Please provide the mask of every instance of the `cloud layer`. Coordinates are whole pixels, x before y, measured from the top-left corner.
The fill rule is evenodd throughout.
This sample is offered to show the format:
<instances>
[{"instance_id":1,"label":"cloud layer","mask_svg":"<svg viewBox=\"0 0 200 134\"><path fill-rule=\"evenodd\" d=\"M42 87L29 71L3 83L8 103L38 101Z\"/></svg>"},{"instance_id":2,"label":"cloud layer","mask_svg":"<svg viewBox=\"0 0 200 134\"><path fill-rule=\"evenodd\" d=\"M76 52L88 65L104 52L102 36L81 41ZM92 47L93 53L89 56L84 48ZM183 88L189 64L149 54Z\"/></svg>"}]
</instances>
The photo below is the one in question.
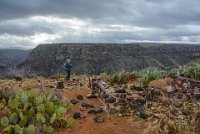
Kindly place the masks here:
<instances>
[{"instance_id":1,"label":"cloud layer","mask_svg":"<svg viewBox=\"0 0 200 134\"><path fill-rule=\"evenodd\" d=\"M30 0L32 1L24 0L0 0L0 48L32 48L41 43L72 42L80 42L87 43L98 42L119 43L142 42L165 42L188 43L200 43L200 7L199 9L200 1L198 0L146 0L131 0L127 1L123 0L103 0L99 1L89 0Z\"/></svg>"}]
</instances>

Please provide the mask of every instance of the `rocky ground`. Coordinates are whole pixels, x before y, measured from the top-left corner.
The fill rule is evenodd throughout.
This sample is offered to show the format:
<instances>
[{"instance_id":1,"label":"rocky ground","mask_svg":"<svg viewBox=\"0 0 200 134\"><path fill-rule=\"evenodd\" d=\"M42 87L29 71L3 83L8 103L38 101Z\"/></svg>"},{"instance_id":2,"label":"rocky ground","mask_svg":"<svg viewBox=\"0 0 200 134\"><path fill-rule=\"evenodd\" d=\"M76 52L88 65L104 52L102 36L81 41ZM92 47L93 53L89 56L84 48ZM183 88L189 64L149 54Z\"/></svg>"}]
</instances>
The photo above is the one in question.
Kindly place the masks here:
<instances>
[{"instance_id":1,"label":"rocky ground","mask_svg":"<svg viewBox=\"0 0 200 134\"><path fill-rule=\"evenodd\" d=\"M84 99L83 100L79 100L79 103L75 105L74 106L72 110L70 112L70 116L72 116L75 114L73 113L79 112L81 115L81 119L77 119L73 125L71 129L67 130L69 133L74 134L92 134L90 133L99 134L109 134L111 133L116 134L120 134L124 133L129 134L135 133L138 134L142 133L142 130L140 129L132 123L129 121L130 117L121 117L117 115L111 115L105 112L100 113L96 114L90 114L87 112L92 110L90 109L99 109L104 107L102 103L99 99L87 99L86 97L91 91L89 88L83 87L77 90L67 91L63 95L69 99L76 99L77 101L77 96L80 95L84 97ZM87 108L81 108L80 105L84 103L89 104L93 104L94 106L94 108L90 108L86 109ZM98 123L93 119L98 116L100 116L102 117L104 121L99 123ZM61 130L58 132L55 133L58 134L63 134L63 131L67 131L65 130Z\"/></svg>"},{"instance_id":2,"label":"rocky ground","mask_svg":"<svg viewBox=\"0 0 200 134\"><path fill-rule=\"evenodd\" d=\"M61 78L55 78L47 79L40 77L23 79L17 78L10 80L0 80L0 89L10 90L11 89L16 91L20 89L27 90L34 88L38 88L42 92L47 92L52 91L60 98L64 101L70 102L74 104L73 107L67 116L73 117L75 121L71 128L65 129L56 129L54 133L59 134L69 133L74 134L88 134L92 133L97 134L128 134L157 133L155 134L164 133L199 133L200 102L199 82L183 78L168 78L151 82L148 88L138 87L131 83L125 85L119 86L118 85L112 86L103 81L107 91L109 89L114 89L114 92L106 92L106 94L102 95L102 86L94 88L91 82L91 88L89 88L89 82L88 77L83 76L75 78L69 82L65 81ZM111 109L116 111L116 113L109 114ZM126 109L124 111L120 111L122 107ZM99 80L96 80L96 84L100 81Z\"/></svg>"},{"instance_id":3,"label":"rocky ground","mask_svg":"<svg viewBox=\"0 0 200 134\"><path fill-rule=\"evenodd\" d=\"M70 82L67 82L62 79L45 79L41 77L36 77L38 78L22 79L24 80L18 79L14 80L14 79L10 80L8 79L4 80L0 80L0 89L4 89L9 90L11 89L16 91L21 89L25 90L29 90L33 88L38 88L41 92L45 92L54 91L56 95L57 95L66 101L71 101L74 103L73 107L67 116L76 118L75 119L75 121L71 128L65 129L55 129L55 134L63 134L67 133L74 134L88 134L92 133L99 134L111 134L109 133L120 134L124 133L128 134L137 133L139 134L143 132L143 131L137 123L133 123L133 121L130 116L113 115L107 114L104 110L100 110L105 107L99 98L87 99L87 95L91 93L91 89L88 88L88 79L87 77L83 77L80 79L75 79ZM61 81L64 85L64 89L58 89L57 87L57 83ZM94 108L88 108L82 107L80 106L85 103L86 104L90 104L94 106ZM96 114L96 113L93 112L94 109L98 110L98 108L100 112ZM76 105L72 100L77 101L78 101ZM79 119L79 114L77 113L80 113L80 117Z\"/></svg>"}]
</instances>

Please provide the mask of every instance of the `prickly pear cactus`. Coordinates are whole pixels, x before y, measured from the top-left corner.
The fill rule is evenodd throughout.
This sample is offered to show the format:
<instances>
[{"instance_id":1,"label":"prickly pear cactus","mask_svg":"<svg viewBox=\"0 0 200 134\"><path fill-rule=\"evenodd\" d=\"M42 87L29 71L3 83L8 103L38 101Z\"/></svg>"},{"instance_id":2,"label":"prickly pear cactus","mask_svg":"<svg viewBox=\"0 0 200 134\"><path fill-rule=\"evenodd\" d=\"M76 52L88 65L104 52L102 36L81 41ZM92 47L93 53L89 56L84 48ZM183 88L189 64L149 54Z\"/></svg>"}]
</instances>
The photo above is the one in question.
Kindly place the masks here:
<instances>
[{"instance_id":1,"label":"prickly pear cactus","mask_svg":"<svg viewBox=\"0 0 200 134\"><path fill-rule=\"evenodd\" d=\"M23 128L19 125L18 124L14 126L14 133L17 134L23 134L24 130L24 128Z\"/></svg>"},{"instance_id":2,"label":"prickly pear cactus","mask_svg":"<svg viewBox=\"0 0 200 134\"><path fill-rule=\"evenodd\" d=\"M36 133L36 129L34 125L29 125L25 130L25 134L35 134Z\"/></svg>"},{"instance_id":3,"label":"prickly pear cactus","mask_svg":"<svg viewBox=\"0 0 200 134\"><path fill-rule=\"evenodd\" d=\"M31 89L33 90L25 91L20 90L16 94L9 91L9 93L4 93L4 91L0 92L0 104L2 108L5 113L5 117L0 118L0 124L4 129L3 133L12 134L35 134L37 129L41 131L40 133L52 133L54 130L53 126L54 127L69 127L73 124L73 119L67 119L63 116L73 107L69 104L65 104L54 95L52 93L44 94L39 94L39 90L35 89ZM15 94L15 96L9 97L8 94Z\"/></svg>"},{"instance_id":4,"label":"prickly pear cactus","mask_svg":"<svg viewBox=\"0 0 200 134\"><path fill-rule=\"evenodd\" d=\"M9 125L9 119L6 117L2 117L0 121L1 126L6 127Z\"/></svg>"},{"instance_id":5,"label":"prickly pear cactus","mask_svg":"<svg viewBox=\"0 0 200 134\"><path fill-rule=\"evenodd\" d=\"M36 121L41 124L45 123L46 120L45 119L41 113L38 113L36 116Z\"/></svg>"},{"instance_id":6,"label":"prickly pear cactus","mask_svg":"<svg viewBox=\"0 0 200 134\"><path fill-rule=\"evenodd\" d=\"M46 133L52 133L54 131L53 127L49 126L48 127L45 123L42 128L43 132Z\"/></svg>"},{"instance_id":7,"label":"prickly pear cactus","mask_svg":"<svg viewBox=\"0 0 200 134\"><path fill-rule=\"evenodd\" d=\"M15 111L13 114L12 112L9 119L12 124L16 124L18 122L19 118L17 113Z\"/></svg>"}]
</instances>

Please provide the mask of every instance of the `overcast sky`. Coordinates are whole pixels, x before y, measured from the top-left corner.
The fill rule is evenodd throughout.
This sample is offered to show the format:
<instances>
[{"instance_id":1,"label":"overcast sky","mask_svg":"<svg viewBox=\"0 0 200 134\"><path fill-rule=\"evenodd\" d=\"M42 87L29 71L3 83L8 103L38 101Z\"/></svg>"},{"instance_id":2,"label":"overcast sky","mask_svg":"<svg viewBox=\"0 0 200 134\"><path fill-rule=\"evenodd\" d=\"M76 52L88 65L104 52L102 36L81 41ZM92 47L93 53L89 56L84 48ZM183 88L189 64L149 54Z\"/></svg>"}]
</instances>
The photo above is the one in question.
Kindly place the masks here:
<instances>
[{"instance_id":1,"label":"overcast sky","mask_svg":"<svg viewBox=\"0 0 200 134\"><path fill-rule=\"evenodd\" d=\"M148 42L165 42L188 43L200 43L200 0L0 0L0 48L33 48L37 45L43 43L66 43L73 42L90 43L94 42L113 43Z\"/></svg>"}]
</instances>

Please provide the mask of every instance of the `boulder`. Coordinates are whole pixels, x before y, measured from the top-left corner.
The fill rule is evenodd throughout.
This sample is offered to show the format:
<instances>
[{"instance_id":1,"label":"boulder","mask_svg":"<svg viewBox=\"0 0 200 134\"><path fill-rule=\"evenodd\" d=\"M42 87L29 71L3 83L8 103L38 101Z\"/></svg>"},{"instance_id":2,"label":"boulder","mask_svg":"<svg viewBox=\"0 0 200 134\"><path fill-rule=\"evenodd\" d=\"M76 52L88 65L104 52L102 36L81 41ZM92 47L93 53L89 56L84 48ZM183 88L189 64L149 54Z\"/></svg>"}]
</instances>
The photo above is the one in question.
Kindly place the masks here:
<instances>
[{"instance_id":1,"label":"boulder","mask_svg":"<svg viewBox=\"0 0 200 134\"><path fill-rule=\"evenodd\" d=\"M137 109L136 111L138 114L140 118L147 119L148 117L148 116L144 110L145 109Z\"/></svg>"},{"instance_id":2,"label":"boulder","mask_svg":"<svg viewBox=\"0 0 200 134\"><path fill-rule=\"evenodd\" d=\"M105 102L108 103L112 103L116 102L116 98L114 97L109 97L105 99Z\"/></svg>"},{"instance_id":3,"label":"boulder","mask_svg":"<svg viewBox=\"0 0 200 134\"><path fill-rule=\"evenodd\" d=\"M95 122L100 123L105 121L105 119L101 116L96 116L94 119Z\"/></svg>"},{"instance_id":4,"label":"boulder","mask_svg":"<svg viewBox=\"0 0 200 134\"><path fill-rule=\"evenodd\" d=\"M126 93L126 90L124 89L119 89L115 90L115 93Z\"/></svg>"},{"instance_id":5,"label":"boulder","mask_svg":"<svg viewBox=\"0 0 200 134\"><path fill-rule=\"evenodd\" d=\"M92 109L88 111L88 114L97 114L99 112L95 109Z\"/></svg>"},{"instance_id":6,"label":"boulder","mask_svg":"<svg viewBox=\"0 0 200 134\"><path fill-rule=\"evenodd\" d=\"M131 90L140 91L144 91L144 88L140 87L133 86L132 85Z\"/></svg>"},{"instance_id":7,"label":"boulder","mask_svg":"<svg viewBox=\"0 0 200 134\"><path fill-rule=\"evenodd\" d=\"M86 98L91 99L98 98L98 96L94 94L90 94L86 96L88 97Z\"/></svg>"},{"instance_id":8,"label":"boulder","mask_svg":"<svg viewBox=\"0 0 200 134\"><path fill-rule=\"evenodd\" d=\"M136 101L138 105L144 105L146 102L146 100L144 99L137 99Z\"/></svg>"},{"instance_id":9,"label":"boulder","mask_svg":"<svg viewBox=\"0 0 200 134\"><path fill-rule=\"evenodd\" d=\"M173 93L175 90L175 88L171 86L167 86L166 88L165 86L165 91L168 93Z\"/></svg>"},{"instance_id":10,"label":"boulder","mask_svg":"<svg viewBox=\"0 0 200 134\"><path fill-rule=\"evenodd\" d=\"M57 84L57 88L59 89L63 89L64 88L64 84L63 81L58 81Z\"/></svg>"},{"instance_id":11,"label":"boulder","mask_svg":"<svg viewBox=\"0 0 200 134\"><path fill-rule=\"evenodd\" d=\"M190 86L190 82L184 82L183 84L183 88L186 89L188 89Z\"/></svg>"},{"instance_id":12,"label":"boulder","mask_svg":"<svg viewBox=\"0 0 200 134\"><path fill-rule=\"evenodd\" d=\"M82 102L81 107L90 108L94 108L94 105L92 104L87 103L83 103Z\"/></svg>"},{"instance_id":13,"label":"boulder","mask_svg":"<svg viewBox=\"0 0 200 134\"><path fill-rule=\"evenodd\" d=\"M75 105L76 104L80 103L79 102L79 101L75 99L71 99L70 102Z\"/></svg>"},{"instance_id":14,"label":"boulder","mask_svg":"<svg viewBox=\"0 0 200 134\"><path fill-rule=\"evenodd\" d=\"M194 94L193 93L192 98L196 100L200 100L200 94Z\"/></svg>"},{"instance_id":15,"label":"boulder","mask_svg":"<svg viewBox=\"0 0 200 134\"><path fill-rule=\"evenodd\" d=\"M81 119L81 114L79 112L75 112L73 115L73 119Z\"/></svg>"},{"instance_id":16,"label":"boulder","mask_svg":"<svg viewBox=\"0 0 200 134\"><path fill-rule=\"evenodd\" d=\"M81 95L77 95L77 99L79 100L83 100L85 98Z\"/></svg>"}]
</instances>

